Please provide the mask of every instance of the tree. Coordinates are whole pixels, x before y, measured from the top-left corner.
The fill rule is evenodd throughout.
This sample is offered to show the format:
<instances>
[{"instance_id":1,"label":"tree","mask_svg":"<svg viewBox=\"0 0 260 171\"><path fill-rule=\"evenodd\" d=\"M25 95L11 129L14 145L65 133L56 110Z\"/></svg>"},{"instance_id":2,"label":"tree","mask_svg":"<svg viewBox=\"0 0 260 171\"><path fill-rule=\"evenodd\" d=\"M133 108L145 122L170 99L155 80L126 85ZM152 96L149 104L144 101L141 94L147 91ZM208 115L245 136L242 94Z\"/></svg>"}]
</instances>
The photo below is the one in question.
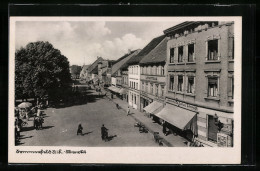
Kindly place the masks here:
<instances>
[{"instance_id":1,"label":"tree","mask_svg":"<svg viewBox=\"0 0 260 171\"><path fill-rule=\"evenodd\" d=\"M81 67L81 66L76 65L72 65L71 68L71 74L74 78L78 78L80 74L82 68Z\"/></svg>"},{"instance_id":2,"label":"tree","mask_svg":"<svg viewBox=\"0 0 260 171\"><path fill-rule=\"evenodd\" d=\"M68 88L69 83L71 82L71 78L69 70L69 63L67 59L59 50L54 48L53 45L48 42L39 41L27 44L25 48L23 47L15 52L15 94L16 98L22 98L22 99L30 97L42 97L47 95L51 98L56 96L56 97L61 95L64 89Z\"/></svg>"}]
</instances>

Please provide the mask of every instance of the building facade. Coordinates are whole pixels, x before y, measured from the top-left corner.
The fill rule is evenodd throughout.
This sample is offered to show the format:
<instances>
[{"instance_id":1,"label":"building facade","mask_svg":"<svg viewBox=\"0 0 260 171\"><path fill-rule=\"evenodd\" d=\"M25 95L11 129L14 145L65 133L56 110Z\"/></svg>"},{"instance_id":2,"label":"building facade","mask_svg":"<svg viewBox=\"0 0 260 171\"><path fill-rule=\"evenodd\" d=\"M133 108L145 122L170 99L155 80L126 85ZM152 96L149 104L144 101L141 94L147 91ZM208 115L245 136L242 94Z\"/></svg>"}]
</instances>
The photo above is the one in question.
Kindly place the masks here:
<instances>
[{"instance_id":1,"label":"building facade","mask_svg":"<svg viewBox=\"0 0 260 171\"><path fill-rule=\"evenodd\" d=\"M165 97L164 99L165 91L165 85L166 81L165 74L165 64L167 53L166 54L167 44L167 38L164 38L155 48L140 61L141 70L140 85L140 107L141 111L145 111L152 114L157 110L154 102L161 104L162 105L157 105L158 109L164 105ZM151 110L146 111L146 107L150 105L153 106L153 111Z\"/></svg>"},{"instance_id":2,"label":"building facade","mask_svg":"<svg viewBox=\"0 0 260 171\"><path fill-rule=\"evenodd\" d=\"M141 76L141 72L140 61L152 51L165 37L164 35L161 36L157 37L150 41L137 55L132 58L127 62L128 66L128 88L129 86L128 101L129 105L136 109L142 110L140 109L141 105L140 100Z\"/></svg>"},{"instance_id":3,"label":"building facade","mask_svg":"<svg viewBox=\"0 0 260 171\"><path fill-rule=\"evenodd\" d=\"M128 101L130 106L131 106L135 109L139 109L140 99L140 66L138 65L130 65L128 68L128 77L129 93L128 98L129 96L129 101Z\"/></svg>"},{"instance_id":4,"label":"building facade","mask_svg":"<svg viewBox=\"0 0 260 171\"><path fill-rule=\"evenodd\" d=\"M166 106L176 111L182 110L184 113L188 113L195 116L197 131L193 131L193 137L204 146L233 146L233 124L234 70L234 22L185 22L170 28L164 31L168 38L167 49L166 72ZM174 111L171 116L175 117Z\"/></svg>"}]
</instances>

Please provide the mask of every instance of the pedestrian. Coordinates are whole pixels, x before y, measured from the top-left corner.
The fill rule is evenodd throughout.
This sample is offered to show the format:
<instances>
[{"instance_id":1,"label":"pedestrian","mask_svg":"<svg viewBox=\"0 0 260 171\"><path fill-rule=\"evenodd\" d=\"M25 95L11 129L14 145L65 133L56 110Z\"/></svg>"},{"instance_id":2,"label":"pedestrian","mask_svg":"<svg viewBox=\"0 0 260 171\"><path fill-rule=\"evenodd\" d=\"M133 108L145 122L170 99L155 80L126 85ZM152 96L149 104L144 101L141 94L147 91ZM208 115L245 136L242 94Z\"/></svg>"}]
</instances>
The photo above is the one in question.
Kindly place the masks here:
<instances>
[{"instance_id":1,"label":"pedestrian","mask_svg":"<svg viewBox=\"0 0 260 171\"><path fill-rule=\"evenodd\" d=\"M103 125L105 124L102 124L101 131L101 136L102 140L104 140L107 141L105 140L109 137L107 137L108 135L107 131L109 130Z\"/></svg>"},{"instance_id":2,"label":"pedestrian","mask_svg":"<svg viewBox=\"0 0 260 171\"><path fill-rule=\"evenodd\" d=\"M127 116L130 115L130 109L128 105L127 112Z\"/></svg>"},{"instance_id":3,"label":"pedestrian","mask_svg":"<svg viewBox=\"0 0 260 171\"><path fill-rule=\"evenodd\" d=\"M116 102L116 106L118 110L119 108L119 106Z\"/></svg>"},{"instance_id":4,"label":"pedestrian","mask_svg":"<svg viewBox=\"0 0 260 171\"><path fill-rule=\"evenodd\" d=\"M81 124L78 125L77 136L79 134L83 135L82 130L83 130L83 126L82 128Z\"/></svg>"},{"instance_id":5,"label":"pedestrian","mask_svg":"<svg viewBox=\"0 0 260 171\"><path fill-rule=\"evenodd\" d=\"M167 135L166 132L167 134L166 129L166 122L164 120L162 124L163 128L163 133L166 137Z\"/></svg>"},{"instance_id":6,"label":"pedestrian","mask_svg":"<svg viewBox=\"0 0 260 171\"><path fill-rule=\"evenodd\" d=\"M113 99L113 94L111 94L111 99Z\"/></svg>"}]
</instances>

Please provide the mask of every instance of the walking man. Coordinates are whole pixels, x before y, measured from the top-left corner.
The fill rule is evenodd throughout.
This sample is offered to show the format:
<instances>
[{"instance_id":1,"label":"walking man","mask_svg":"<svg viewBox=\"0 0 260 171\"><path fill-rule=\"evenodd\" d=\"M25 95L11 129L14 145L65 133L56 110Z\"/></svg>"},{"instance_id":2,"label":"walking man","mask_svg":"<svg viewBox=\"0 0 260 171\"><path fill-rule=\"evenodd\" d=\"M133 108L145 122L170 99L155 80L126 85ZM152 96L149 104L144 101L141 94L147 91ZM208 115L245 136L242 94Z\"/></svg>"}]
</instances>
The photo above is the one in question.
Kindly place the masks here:
<instances>
[{"instance_id":1,"label":"walking man","mask_svg":"<svg viewBox=\"0 0 260 171\"><path fill-rule=\"evenodd\" d=\"M130 109L128 105L127 112L127 117L130 113Z\"/></svg>"},{"instance_id":2,"label":"walking man","mask_svg":"<svg viewBox=\"0 0 260 171\"><path fill-rule=\"evenodd\" d=\"M108 135L107 131L109 130L103 125L105 124L102 124L101 131L101 136L102 140L105 140L106 141Z\"/></svg>"},{"instance_id":3,"label":"walking man","mask_svg":"<svg viewBox=\"0 0 260 171\"><path fill-rule=\"evenodd\" d=\"M83 126L82 128L81 124L78 125L77 136L79 134L83 135L82 130L83 130Z\"/></svg>"}]
</instances>

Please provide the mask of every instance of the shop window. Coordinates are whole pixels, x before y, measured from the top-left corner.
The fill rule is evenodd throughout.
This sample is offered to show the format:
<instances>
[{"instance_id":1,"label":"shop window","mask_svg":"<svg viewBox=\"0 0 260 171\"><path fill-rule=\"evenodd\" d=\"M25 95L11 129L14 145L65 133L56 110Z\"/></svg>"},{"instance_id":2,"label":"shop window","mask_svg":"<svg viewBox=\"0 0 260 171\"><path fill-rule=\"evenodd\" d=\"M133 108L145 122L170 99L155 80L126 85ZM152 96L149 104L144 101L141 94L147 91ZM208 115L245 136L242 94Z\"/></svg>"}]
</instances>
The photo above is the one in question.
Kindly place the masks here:
<instances>
[{"instance_id":1,"label":"shop window","mask_svg":"<svg viewBox=\"0 0 260 171\"><path fill-rule=\"evenodd\" d=\"M194 83L194 77L188 77L187 91L187 93L191 93L194 94L194 86L195 88Z\"/></svg>"},{"instance_id":2,"label":"shop window","mask_svg":"<svg viewBox=\"0 0 260 171\"><path fill-rule=\"evenodd\" d=\"M182 91L183 89L183 76L178 76L178 91Z\"/></svg>"},{"instance_id":3,"label":"shop window","mask_svg":"<svg viewBox=\"0 0 260 171\"><path fill-rule=\"evenodd\" d=\"M179 63L183 62L183 46L179 46L181 47L178 47L178 61Z\"/></svg>"},{"instance_id":4,"label":"shop window","mask_svg":"<svg viewBox=\"0 0 260 171\"><path fill-rule=\"evenodd\" d=\"M215 123L215 118L213 116L209 115L208 116L208 140L210 141L217 142L217 138L218 128L216 124Z\"/></svg>"},{"instance_id":5,"label":"shop window","mask_svg":"<svg viewBox=\"0 0 260 171\"><path fill-rule=\"evenodd\" d=\"M170 63L174 63L174 48L171 48L170 51Z\"/></svg>"},{"instance_id":6,"label":"shop window","mask_svg":"<svg viewBox=\"0 0 260 171\"><path fill-rule=\"evenodd\" d=\"M169 86L169 90L173 91L174 89L174 76L172 75L170 75Z\"/></svg>"},{"instance_id":7,"label":"shop window","mask_svg":"<svg viewBox=\"0 0 260 171\"><path fill-rule=\"evenodd\" d=\"M218 60L218 41L217 39L215 40L209 40L208 43L208 60Z\"/></svg>"},{"instance_id":8,"label":"shop window","mask_svg":"<svg viewBox=\"0 0 260 171\"><path fill-rule=\"evenodd\" d=\"M211 97L217 97L218 91L218 78L216 77L209 77L208 80L208 96Z\"/></svg>"},{"instance_id":9,"label":"shop window","mask_svg":"<svg viewBox=\"0 0 260 171\"><path fill-rule=\"evenodd\" d=\"M188 62L194 62L194 44L189 44L188 47Z\"/></svg>"}]
</instances>

